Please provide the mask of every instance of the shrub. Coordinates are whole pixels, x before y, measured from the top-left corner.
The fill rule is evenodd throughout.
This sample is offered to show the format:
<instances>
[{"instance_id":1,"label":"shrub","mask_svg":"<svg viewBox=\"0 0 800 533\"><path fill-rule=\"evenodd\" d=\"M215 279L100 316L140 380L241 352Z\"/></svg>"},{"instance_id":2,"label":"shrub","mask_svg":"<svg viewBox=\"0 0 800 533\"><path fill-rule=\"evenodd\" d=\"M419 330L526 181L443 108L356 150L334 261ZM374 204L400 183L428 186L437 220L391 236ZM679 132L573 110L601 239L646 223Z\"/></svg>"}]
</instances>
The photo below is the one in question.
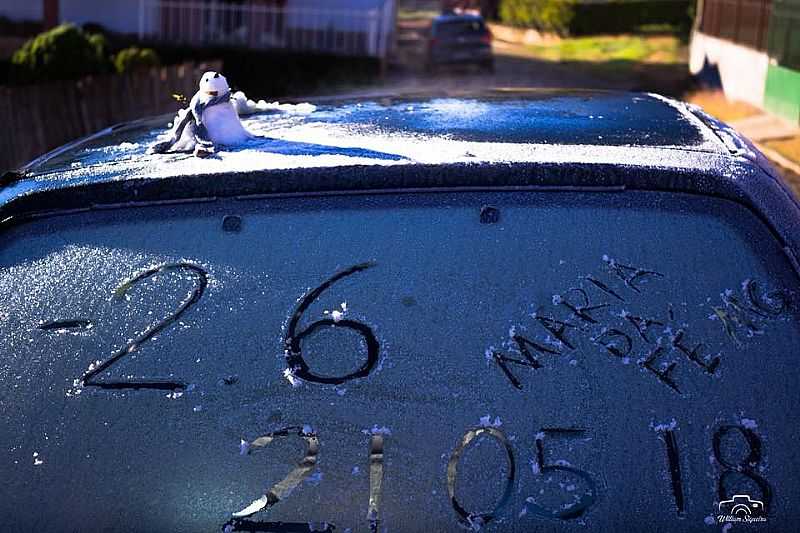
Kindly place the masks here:
<instances>
[{"instance_id":1,"label":"shrub","mask_svg":"<svg viewBox=\"0 0 800 533\"><path fill-rule=\"evenodd\" d=\"M103 67L107 67L110 66L107 58L110 58L109 45L107 38L103 34L96 33L92 34L87 34L89 42L94 49L98 57L103 59Z\"/></svg>"},{"instance_id":2,"label":"shrub","mask_svg":"<svg viewBox=\"0 0 800 533\"><path fill-rule=\"evenodd\" d=\"M499 8L499 15L502 22L516 26L535 28L540 31L553 32L560 34L569 33L570 23L574 15L575 0L501 0Z\"/></svg>"},{"instance_id":3,"label":"shrub","mask_svg":"<svg viewBox=\"0 0 800 533\"><path fill-rule=\"evenodd\" d=\"M582 35L620 33L640 32L648 27L669 31L678 31L687 35L692 21L690 10L694 3L688 0L613 0L605 3L586 3L578 4L575 8L575 15L570 24L570 34L575 35Z\"/></svg>"},{"instance_id":4,"label":"shrub","mask_svg":"<svg viewBox=\"0 0 800 533\"><path fill-rule=\"evenodd\" d=\"M573 35L590 35L641 32L647 29L680 33L687 36L693 19L695 4L693 0L611 0L607 2L581 2L577 0L501 0L499 14L502 22L515 26L530 27L540 30Z\"/></svg>"},{"instance_id":5,"label":"shrub","mask_svg":"<svg viewBox=\"0 0 800 533\"><path fill-rule=\"evenodd\" d=\"M130 47L122 50L115 55L114 60L114 65L117 72L120 73L128 72L137 68L159 66L160 62L159 57L153 49L147 48Z\"/></svg>"},{"instance_id":6,"label":"shrub","mask_svg":"<svg viewBox=\"0 0 800 533\"><path fill-rule=\"evenodd\" d=\"M90 36L71 24L64 24L40 34L26 42L12 57L13 76L17 81L30 82L53 80L75 79L85 75L108 71L109 62L105 50L106 46L103 36Z\"/></svg>"},{"instance_id":7,"label":"shrub","mask_svg":"<svg viewBox=\"0 0 800 533\"><path fill-rule=\"evenodd\" d=\"M104 26L98 23L94 22L85 22L81 27L85 33L90 34L101 34L105 36L109 35L109 30Z\"/></svg>"}]
</instances>

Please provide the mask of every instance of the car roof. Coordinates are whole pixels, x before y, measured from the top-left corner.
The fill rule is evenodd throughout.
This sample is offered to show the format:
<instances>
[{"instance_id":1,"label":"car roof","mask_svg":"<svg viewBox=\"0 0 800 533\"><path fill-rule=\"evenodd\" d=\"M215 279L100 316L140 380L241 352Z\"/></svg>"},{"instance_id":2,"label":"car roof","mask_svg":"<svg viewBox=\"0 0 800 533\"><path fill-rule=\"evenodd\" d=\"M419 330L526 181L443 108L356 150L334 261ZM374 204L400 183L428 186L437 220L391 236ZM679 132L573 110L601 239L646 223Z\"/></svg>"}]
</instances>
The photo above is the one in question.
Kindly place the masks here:
<instances>
[{"instance_id":1,"label":"car roof","mask_svg":"<svg viewBox=\"0 0 800 533\"><path fill-rule=\"evenodd\" d=\"M785 184L757 150L730 128L686 104L653 94L574 90L507 90L473 93L382 95L345 99L317 99L312 105L288 106L266 105L272 112L250 115L243 122L259 138L240 147L222 150L212 158L200 159L187 154L147 155L147 147L166 131L172 116L155 117L109 128L38 158L0 182L0 219L48 210L83 209L99 205L267 194L322 194L445 188L548 188L592 190L623 190L634 189L685 192L728 198L752 208L800 257L800 208Z\"/></svg>"},{"instance_id":2,"label":"car roof","mask_svg":"<svg viewBox=\"0 0 800 533\"><path fill-rule=\"evenodd\" d=\"M459 150L470 144L473 148L490 147L493 158L515 163L529 160L524 151L513 149L525 146L544 146L551 150L566 146L605 147L625 147L626 152L656 148L726 154L730 151L709 126L686 105L657 95L606 91L552 90L501 90L475 94L382 96L344 100L317 101L315 105L284 108L289 112L275 112L252 115L243 119L248 128L271 141L222 152L223 166L231 171L292 166L434 162L450 163L464 159ZM167 130L172 116L161 116L113 127L37 159L23 169L28 175L43 176L55 173L62 177L88 173L98 178L121 171L129 172L140 164L153 163L168 175L214 167L216 160L200 161L169 155L149 156L145 153L148 144ZM336 147L361 148L361 153L341 153L357 160L325 158ZM420 152L417 141L455 149ZM236 153L246 153L250 166L237 158ZM331 150L323 151L315 141L325 141ZM473 162L482 160L481 156L474 154L468 159Z\"/></svg>"}]
</instances>

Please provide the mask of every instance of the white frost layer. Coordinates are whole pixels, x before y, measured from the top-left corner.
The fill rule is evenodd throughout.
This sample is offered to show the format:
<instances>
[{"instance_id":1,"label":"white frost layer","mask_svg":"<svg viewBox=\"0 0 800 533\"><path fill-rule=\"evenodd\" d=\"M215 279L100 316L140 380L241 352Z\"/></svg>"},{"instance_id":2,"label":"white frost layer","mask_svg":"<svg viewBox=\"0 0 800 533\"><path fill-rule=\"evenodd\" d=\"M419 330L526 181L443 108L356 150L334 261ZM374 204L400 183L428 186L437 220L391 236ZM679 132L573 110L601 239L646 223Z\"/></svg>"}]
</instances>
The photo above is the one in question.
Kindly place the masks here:
<instances>
[{"instance_id":1,"label":"white frost layer","mask_svg":"<svg viewBox=\"0 0 800 533\"><path fill-rule=\"evenodd\" d=\"M493 420L490 414L488 414L480 418L479 425L483 427L499 427L503 424L499 416L495 416Z\"/></svg>"},{"instance_id":2,"label":"white frost layer","mask_svg":"<svg viewBox=\"0 0 800 533\"><path fill-rule=\"evenodd\" d=\"M670 431L675 430L677 426L677 421L673 418L671 421L663 423L656 424L655 422L651 422L650 426L655 432L659 432Z\"/></svg>"},{"instance_id":3,"label":"white frost layer","mask_svg":"<svg viewBox=\"0 0 800 533\"><path fill-rule=\"evenodd\" d=\"M276 170L294 168L317 168L343 166L382 166L421 163L425 164L468 163L502 163L509 162L617 164L621 161L658 167L663 163L664 149L638 147L633 162L630 147L576 145L560 148L549 145L460 141L432 136L410 139L387 139L378 135L335 136L329 124L306 124L288 128L269 131L271 138L248 143L237 149L230 150L222 149L212 158L202 159L181 154L155 155L134 154L130 158L73 169L41 178L68 181L96 180L99 175L108 174L110 179L163 178L179 176ZM721 161L710 154L703 154L706 158L702 162L696 157L687 160L687 168L708 168ZM306 153L300 153L309 143L322 144L324 149L316 151L313 145ZM247 126L254 133L261 134L257 125Z\"/></svg>"},{"instance_id":4,"label":"white frost layer","mask_svg":"<svg viewBox=\"0 0 800 533\"><path fill-rule=\"evenodd\" d=\"M278 102L267 102L263 99L256 102L246 97L245 93L238 91L232 95L232 100L237 113L241 116L262 112L274 111L294 115L306 115L312 113L316 110L316 106L310 103L290 104L282 104Z\"/></svg>"},{"instance_id":5,"label":"white frost layer","mask_svg":"<svg viewBox=\"0 0 800 533\"><path fill-rule=\"evenodd\" d=\"M66 168L55 169L34 178L38 183L20 182L0 191L0 203L24 194L46 182L66 186L92 182L144 178L165 178L186 175L222 174L297 168L317 168L343 166L374 166L459 163L541 163L562 164L579 163L644 165L655 168L663 167L666 153L671 168L679 157L686 170L733 172L731 157L708 152L695 152L659 147L638 146L633 150L627 146L561 145L509 142L487 142L456 139L449 135L387 130L371 123L347 122L347 110L320 111L310 104L258 103L253 104L259 109L281 111L243 117L243 125L258 138L234 148L221 148L213 157L202 159L185 154L145 154L146 148L164 133L164 129L153 130L132 141L111 146L89 147ZM326 114L334 113L343 122L333 122ZM113 161L109 160L109 152L113 152Z\"/></svg>"}]
</instances>

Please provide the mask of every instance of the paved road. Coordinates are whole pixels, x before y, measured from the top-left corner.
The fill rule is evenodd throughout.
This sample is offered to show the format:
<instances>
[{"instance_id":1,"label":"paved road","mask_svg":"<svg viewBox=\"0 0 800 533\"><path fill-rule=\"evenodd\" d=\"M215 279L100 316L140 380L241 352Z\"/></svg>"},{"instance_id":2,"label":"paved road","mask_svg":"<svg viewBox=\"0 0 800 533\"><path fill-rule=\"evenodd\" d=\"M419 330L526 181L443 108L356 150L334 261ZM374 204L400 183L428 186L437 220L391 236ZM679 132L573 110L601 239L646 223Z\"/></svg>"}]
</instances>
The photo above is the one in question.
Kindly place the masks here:
<instances>
[{"instance_id":1,"label":"paved road","mask_svg":"<svg viewBox=\"0 0 800 533\"><path fill-rule=\"evenodd\" d=\"M612 84L559 64L530 57L521 47L505 43L495 42L493 46L495 55L495 74L489 74L470 67L439 69L433 75L423 71L424 62L421 53L416 61L402 63L387 77L387 83L399 89L475 90L498 87L574 88L607 88L630 89L632 84Z\"/></svg>"},{"instance_id":2,"label":"paved road","mask_svg":"<svg viewBox=\"0 0 800 533\"><path fill-rule=\"evenodd\" d=\"M430 20L415 19L398 21L398 50L384 85L398 91L429 90L445 91L452 90L475 90L498 87L585 88L637 89L637 80L612 81L594 76L573 67L536 58L523 46L496 40L492 43L496 66L494 75L468 68L440 70L433 74L424 72L425 56L425 33Z\"/></svg>"}]
</instances>

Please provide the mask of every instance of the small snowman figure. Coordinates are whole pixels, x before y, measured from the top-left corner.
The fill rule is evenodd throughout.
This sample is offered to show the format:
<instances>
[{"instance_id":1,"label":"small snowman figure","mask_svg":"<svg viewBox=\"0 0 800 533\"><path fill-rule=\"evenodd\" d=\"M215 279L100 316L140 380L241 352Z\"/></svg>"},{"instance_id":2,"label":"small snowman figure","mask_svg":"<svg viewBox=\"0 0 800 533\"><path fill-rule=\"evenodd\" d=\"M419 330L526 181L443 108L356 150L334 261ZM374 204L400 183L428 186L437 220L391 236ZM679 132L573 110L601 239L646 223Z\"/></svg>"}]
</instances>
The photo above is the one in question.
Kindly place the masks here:
<instances>
[{"instance_id":1,"label":"small snowman figure","mask_svg":"<svg viewBox=\"0 0 800 533\"><path fill-rule=\"evenodd\" d=\"M231 146L240 144L254 137L243 127L231 97L230 89L225 77L216 72L206 72L201 78L198 91L192 98L188 108L180 111L172 129L168 140L156 143L150 147L149 153L182 152L193 152L195 156L206 157L214 153L216 146Z\"/></svg>"}]
</instances>

